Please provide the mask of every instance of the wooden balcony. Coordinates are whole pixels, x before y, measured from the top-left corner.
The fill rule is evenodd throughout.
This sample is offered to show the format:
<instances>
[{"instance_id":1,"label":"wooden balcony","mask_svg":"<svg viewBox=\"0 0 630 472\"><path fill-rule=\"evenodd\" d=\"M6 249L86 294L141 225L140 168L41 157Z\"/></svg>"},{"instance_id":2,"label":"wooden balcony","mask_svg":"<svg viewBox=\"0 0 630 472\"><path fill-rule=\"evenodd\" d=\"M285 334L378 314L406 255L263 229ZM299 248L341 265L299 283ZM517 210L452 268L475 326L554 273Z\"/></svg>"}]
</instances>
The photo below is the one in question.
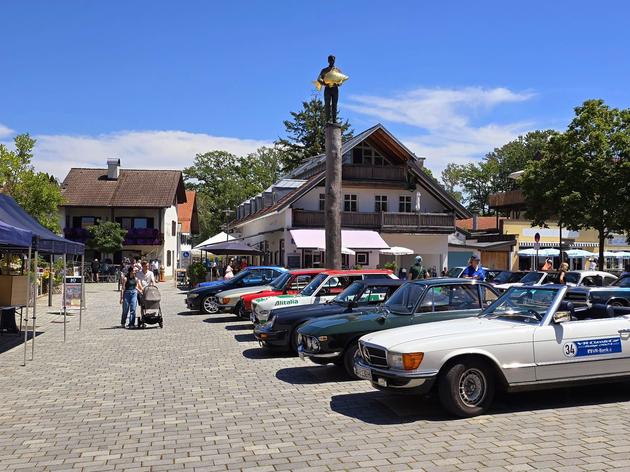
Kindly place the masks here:
<instances>
[{"instance_id":1,"label":"wooden balcony","mask_svg":"<svg viewBox=\"0 0 630 472\"><path fill-rule=\"evenodd\" d=\"M511 191L490 194L488 198L488 203L490 208L523 208L525 205L525 198L522 190L519 189Z\"/></svg>"},{"instance_id":2,"label":"wooden balcony","mask_svg":"<svg viewBox=\"0 0 630 472\"><path fill-rule=\"evenodd\" d=\"M342 169L342 176L343 180L371 181L406 182L407 169L403 166L386 166L382 167L366 166L344 165Z\"/></svg>"},{"instance_id":3,"label":"wooden balcony","mask_svg":"<svg viewBox=\"0 0 630 472\"><path fill-rule=\"evenodd\" d=\"M360 212L342 212L342 226L346 228L352 228L367 229L386 232L441 233L449 234L455 231L455 215L443 213L411 213L377 212L372 213ZM324 228L325 224L324 212L293 209L293 227L307 227Z\"/></svg>"}]
</instances>

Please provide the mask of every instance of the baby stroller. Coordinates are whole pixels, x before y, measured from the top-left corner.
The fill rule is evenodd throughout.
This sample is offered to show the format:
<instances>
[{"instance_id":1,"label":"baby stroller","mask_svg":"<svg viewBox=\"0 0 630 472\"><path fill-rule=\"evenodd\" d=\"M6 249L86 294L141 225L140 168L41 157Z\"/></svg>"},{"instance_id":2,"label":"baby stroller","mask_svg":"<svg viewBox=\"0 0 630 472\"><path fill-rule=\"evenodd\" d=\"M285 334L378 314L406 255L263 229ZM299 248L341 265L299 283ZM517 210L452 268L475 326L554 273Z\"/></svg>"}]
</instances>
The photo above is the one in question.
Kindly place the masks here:
<instances>
[{"instance_id":1,"label":"baby stroller","mask_svg":"<svg viewBox=\"0 0 630 472\"><path fill-rule=\"evenodd\" d=\"M163 326L163 320L160 303L161 299L161 295L157 287L153 285L150 285L145 288L143 292L143 297L141 308L141 318L139 323L139 327L144 327L145 324L159 324L161 329Z\"/></svg>"}]
</instances>

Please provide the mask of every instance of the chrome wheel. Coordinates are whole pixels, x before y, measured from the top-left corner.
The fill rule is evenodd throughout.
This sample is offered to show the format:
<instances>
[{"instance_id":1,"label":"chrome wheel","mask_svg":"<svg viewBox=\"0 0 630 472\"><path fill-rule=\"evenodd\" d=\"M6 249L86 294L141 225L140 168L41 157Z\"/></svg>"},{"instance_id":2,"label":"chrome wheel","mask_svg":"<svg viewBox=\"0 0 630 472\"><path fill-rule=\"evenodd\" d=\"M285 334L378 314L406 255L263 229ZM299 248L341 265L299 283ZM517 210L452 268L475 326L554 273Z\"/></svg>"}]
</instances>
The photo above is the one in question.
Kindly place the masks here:
<instances>
[{"instance_id":1,"label":"chrome wheel","mask_svg":"<svg viewBox=\"0 0 630 472\"><path fill-rule=\"evenodd\" d=\"M205 313L212 314L217 313L219 310L218 306L216 302L213 297L206 297L202 302L202 306Z\"/></svg>"},{"instance_id":2,"label":"chrome wheel","mask_svg":"<svg viewBox=\"0 0 630 472\"><path fill-rule=\"evenodd\" d=\"M467 406L474 407L482 403L486 395L487 382L484 374L480 370L474 369L468 369L461 375L459 383L459 393L461 401Z\"/></svg>"}]
</instances>

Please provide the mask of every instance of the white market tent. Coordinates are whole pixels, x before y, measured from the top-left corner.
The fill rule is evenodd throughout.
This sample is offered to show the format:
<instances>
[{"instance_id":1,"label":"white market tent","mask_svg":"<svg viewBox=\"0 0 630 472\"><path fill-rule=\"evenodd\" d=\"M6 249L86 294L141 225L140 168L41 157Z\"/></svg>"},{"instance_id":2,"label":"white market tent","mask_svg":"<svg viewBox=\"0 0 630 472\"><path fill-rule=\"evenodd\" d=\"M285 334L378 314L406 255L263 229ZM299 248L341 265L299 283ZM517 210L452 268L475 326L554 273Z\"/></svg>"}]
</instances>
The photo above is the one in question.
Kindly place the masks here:
<instances>
[{"instance_id":1,"label":"white market tent","mask_svg":"<svg viewBox=\"0 0 630 472\"><path fill-rule=\"evenodd\" d=\"M200 243L192 249L201 249L202 247L222 242L230 241L235 239L232 235L227 235L224 231L217 234Z\"/></svg>"},{"instance_id":2,"label":"white market tent","mask_svg":"<svg viewBox=\"0 0 630 472\"><path fill-rule=\"evenodd\" d=\"M379 254L388 255L398 256L409 255L414 254L414 251L408 248L396 246L394 246L387 249L383 249L379 251L381 253Z\"/></svg>"}]
</instances>

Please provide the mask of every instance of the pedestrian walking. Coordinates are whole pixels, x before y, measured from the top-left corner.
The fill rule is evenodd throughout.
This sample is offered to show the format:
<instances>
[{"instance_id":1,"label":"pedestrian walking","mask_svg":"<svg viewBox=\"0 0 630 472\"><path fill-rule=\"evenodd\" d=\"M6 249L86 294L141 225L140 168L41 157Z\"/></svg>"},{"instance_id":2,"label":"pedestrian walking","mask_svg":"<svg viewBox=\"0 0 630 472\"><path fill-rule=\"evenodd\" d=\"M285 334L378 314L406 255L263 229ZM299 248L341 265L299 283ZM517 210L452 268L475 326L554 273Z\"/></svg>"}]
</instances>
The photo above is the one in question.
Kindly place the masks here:
<instances>
[{"instance_id":1,"label":"pedestrian walking","mask_svg":"<svg viewBox=\"0 0 630 472\"><path fill-rule=\"evenodd\" d=\"M568 272L569 268L568 263L564 262L560 264L559 272L560 270L559 277L559 284L567 285L566 284L566 273Z\"/></svg>"},{"instance_id":2,"label":"pedestrian walking","mask_svg":"<svg viewBox=\"0 0 630 472\"><path fill-rule=\"evenodd\" d=\"M422 256L416 256L414 265L411 266L408 272L408 279L411 280L425 279L429 277L429 274L426 268L423 267L422 262Z\"/></svg>"},{"instance_id":3,"label":"pedestrian walking","mask_svg":"<svg viewBox=\"0 0 630 472\"><path fill-rule=\"evenodd\" d=\"M121 326L131 329L135 327L136 315L136 311L138 303L138 294L142 292L142 287L135 275L135 270L132 265L128 270L127 275L123 279L123 290L121 293L120 302L122 305Z\"/></svg>"},{"instance_id":4,"label":"pedestrian walking","mask_svg":"<svg viewBox=\"0 0 630 472\"><path fill-rule=\"evenodd\" d=\"M151 269L154 275L156 281L159 280L159 266L160 264L158 260L156 259L154 259L151 263Z\"/></svg>"},{"instance_id":5,"label":"pedestrian walking","mask_svg":"<svg viewBox=\"0 0 630 472\"><path fill-rule=\"evenodd\" d=\"M91 265L92 275L92 281L95 282L99 282L99 278L100 264L99 260L96 258L92 261Z\"/></svg>"},{"instance_id":6,"label":"pedestrian walking","mask_svg":"<svg viewBox=\"0 0 630 472\"><path fill-rule=\"evenodd\" d=\"M473 255L469 260L469 264L462 273L462 278L469 278L478 280L483 281L486 277L485 271L481 265L480 258Z\"/></svg>"}]
</instances>

